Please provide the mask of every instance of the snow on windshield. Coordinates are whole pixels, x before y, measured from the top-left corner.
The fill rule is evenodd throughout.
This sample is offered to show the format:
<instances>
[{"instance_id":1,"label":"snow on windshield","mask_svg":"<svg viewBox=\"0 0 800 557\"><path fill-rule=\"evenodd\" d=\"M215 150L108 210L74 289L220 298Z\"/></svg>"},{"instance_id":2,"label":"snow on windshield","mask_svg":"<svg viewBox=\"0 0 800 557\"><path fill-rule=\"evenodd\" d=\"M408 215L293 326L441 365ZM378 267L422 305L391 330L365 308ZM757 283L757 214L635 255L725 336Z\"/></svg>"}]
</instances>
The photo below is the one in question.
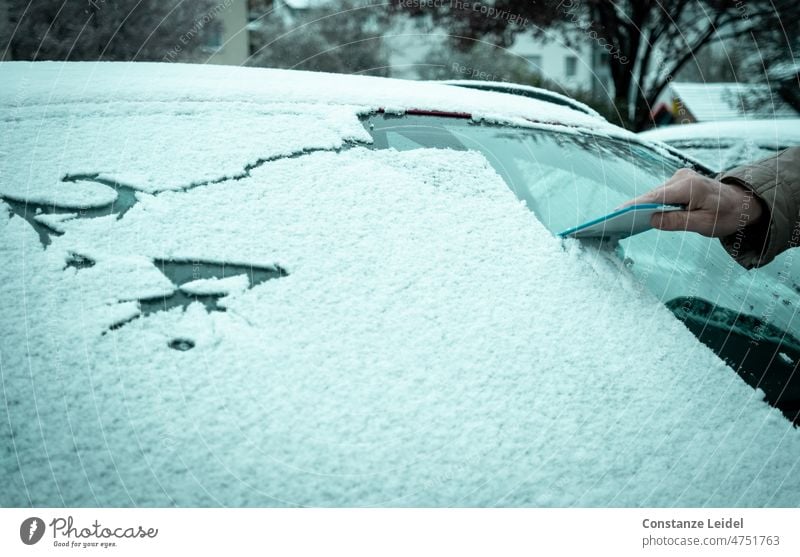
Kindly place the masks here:
<instances>
[{"instance_id":1,"label":"snow on windshield","mask_svg":"<svg viewBox=\"0 0 800 557\"><path fill-rule=\"evenodd\" d=\"M246 290L250 285L247 275L243 274L221 279L217 278L199 279L181 285L180 289L185 293L199 296L218 295L225 295Z\"/></svg>"},{"instance_id":2,"label":"snow on windshield","mask_svg":"<svg viewBox=\"0 0 800 557\"><path fill-rule=\"evenodd\" d=\"M0 213L2 377L8 415L0 428L9 448L0 459L3 506L284 505L484 506L499 505L791 506L800 481L795 469L800 442L790 423L766 403L619 266L572 241L562 243L542 226L479 153L429 149L401 152L355 147L337 152L317 152L265 163L240 179L213 182L188 190L145 194L123 215L59 220L63 232L45 249L29 223L4 208ZM151 302L182 294L165 262L185 262L184 279L203 261L235 263L233 277L251 266L285 270L260 281L225 285L220 307L198 301L168 308ZM209 282L187 283L189 290L209 291Z\"/></svg>"}]
</instances>

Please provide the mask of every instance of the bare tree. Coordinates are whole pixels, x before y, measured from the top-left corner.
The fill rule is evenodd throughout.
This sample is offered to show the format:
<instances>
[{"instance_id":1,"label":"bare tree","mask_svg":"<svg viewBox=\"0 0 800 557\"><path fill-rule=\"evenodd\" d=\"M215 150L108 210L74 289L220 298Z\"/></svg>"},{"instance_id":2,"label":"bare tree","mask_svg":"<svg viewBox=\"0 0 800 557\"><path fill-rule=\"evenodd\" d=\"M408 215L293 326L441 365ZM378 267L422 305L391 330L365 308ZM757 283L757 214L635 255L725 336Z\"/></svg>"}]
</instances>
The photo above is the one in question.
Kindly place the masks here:
<instances>
[{"instance_id":1,"label":"bare tree","mask_svg":"<svg viewBox=\"0 0 800 557\"><path fill-rule=\"evenodd\" d=\"M592 2L588 12L594 21L599 21L598 37L603 37L612 44L618 45L622 54L628 58L628 63L621 63L619 57L610 56L610 70L615 84L617 105L627 107L627 115L635 129L640 129L648 124L650 112L658 97L682 68L696 59L697 55L712 41L724 41L734 38L745 38L744 46L757 58L762 67L767 65L766 52L758 55L759 43L766 48L769 43L772 54L780 50L781 37L774 34L775 28L796 24L800 15L800 3L793 1L750 0L745 2L679 0L669 3L646 1L630 2L631 13L621 13L613 3ZM751 82L758 77L760 66L750 65L750 75L742 75L741 69L734 78ZM790 45L783 41L787 50Z\"/></svg>"},{"instance_id":2,"label":"bare tree","mask_svg":"<svg viewBox=\"0 0 800 557\"><path fill-rule=\"evenodd\" d=\"M342 73L361 73L383 76L389 75L389 57L382 38L388 26L388 14L383 6L362 5L352 1L336 2L335 8L314 8L285 13L267 12L259 19L252 36L253 55L249 65Z\"/></svg>"},{"instance_id":3,"label":"bare tree","mask_svg":"<svg viewBox=\"0 0 800 557\"><path fill-rule=\"evenodd\" d=\"M613 101L624 120L637 130L648 125L651 107L671 80L711 42L744 36L760 63L746 76L738 75L739 79L755 80L758 73L778 59L792 59L797 38L800 34L800 3L795 0L758 0L738 1L706 0L676 0L668 2L659 0L558 0L519 3L502 0L484 3L452 1L435 3L424 0L393 0L394 9L446 28L456 35L456 43L466 44L477 39L491 40L507 47L517 33L540 32L543 26L567 31L567 37L591 41L609 54L607 58L615 92Z\"/></svg>"},{"instance_id":4,"label":"bare tree","mask_svg":"<svg viewBox=\"0 0 800 557\"><path fill-rule=\"evenodd\" d=\"M752 67L749 58L742 51L745 42L737 39L726 43L710 45L701 50L674 76L677 81L702 82L732 82L741 80L740 76L747 76L748 68Z\"/></svg>"},{"instance_id":5,"label":"bare tree","mask_svg":"<svg viewBox=\"0 0 800 557\"><path fill-rule=\"evenodd\" d=\"M205 45L209 34L216 32L220 23L217 16L230 5L230 0L221 0L216 4L211 0L20 0L10 3L8 37L0 37L0 44L9 49L14 60L164 60L171 61L193 59Z\"/></svg>"}]
</instances>

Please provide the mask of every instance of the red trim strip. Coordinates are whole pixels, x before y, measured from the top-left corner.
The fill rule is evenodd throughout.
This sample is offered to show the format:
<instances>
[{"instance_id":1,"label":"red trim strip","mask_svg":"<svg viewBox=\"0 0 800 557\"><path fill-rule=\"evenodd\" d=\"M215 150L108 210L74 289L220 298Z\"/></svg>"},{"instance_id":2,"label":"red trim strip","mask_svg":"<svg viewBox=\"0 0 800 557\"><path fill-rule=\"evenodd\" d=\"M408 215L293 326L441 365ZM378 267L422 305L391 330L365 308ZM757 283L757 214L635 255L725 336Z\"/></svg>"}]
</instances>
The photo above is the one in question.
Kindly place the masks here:
<instances>
[{"instance_id":1,"label":"red trim strip","mask_svg":"<svg viewBox=\"0 0 800 557\"><path fill-rule=\"evenodd\" d=\"M408 109L403 112L403 114L454 118L467 119L471 119L472 115L470 113L462 112L455 112L435 110L419 109ZM528 122L536 124L540 124L570 128L580 128L580 126L574 125L570 125L555 121L537 120L530 118L523 118ZM387 113L384 108L377 109L377 113L383 114Z\"/></svg>"},{"instance_id":2,"label":"red trim strip","mask_svg":"<svg viewBox=\"0 0 800 557\"><path fill-rule=\"evenodd\" d=\"M455 112L435 110L417 109L408 109L403 112L406 114L427 116L446 117L467 119L471 119L472 117L471 113L459 112ZM385 108L380 108L376 111L379 113L385 113Z\"/></svg>"}]
</instances>

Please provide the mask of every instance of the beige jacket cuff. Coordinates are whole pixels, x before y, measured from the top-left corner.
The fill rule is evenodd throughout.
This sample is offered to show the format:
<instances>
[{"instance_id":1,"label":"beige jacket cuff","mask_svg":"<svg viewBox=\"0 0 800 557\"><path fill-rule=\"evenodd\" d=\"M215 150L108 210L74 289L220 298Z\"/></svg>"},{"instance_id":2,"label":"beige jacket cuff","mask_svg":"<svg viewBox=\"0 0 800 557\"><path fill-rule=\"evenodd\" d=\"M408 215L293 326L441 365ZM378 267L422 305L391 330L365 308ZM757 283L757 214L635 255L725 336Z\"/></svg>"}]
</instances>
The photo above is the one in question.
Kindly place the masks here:
<instances>
[{"instance_id":1,"label":"beige jacket cuff","mask_svg":"<svg viewBox=\"0 0 800 557\"><path fill-rule=\"evenodd\" d=\"M742 222L742 226L732 235L720 238L722 245L735 260L748 269L766 265L784 250L797 246L800 241L800 148L791 148L783 151L774 156L750 165L742 166L723 173L717 179L724 183L737 184L754 192L766 210L757 224Z\"/></svg>"}]
</instances>

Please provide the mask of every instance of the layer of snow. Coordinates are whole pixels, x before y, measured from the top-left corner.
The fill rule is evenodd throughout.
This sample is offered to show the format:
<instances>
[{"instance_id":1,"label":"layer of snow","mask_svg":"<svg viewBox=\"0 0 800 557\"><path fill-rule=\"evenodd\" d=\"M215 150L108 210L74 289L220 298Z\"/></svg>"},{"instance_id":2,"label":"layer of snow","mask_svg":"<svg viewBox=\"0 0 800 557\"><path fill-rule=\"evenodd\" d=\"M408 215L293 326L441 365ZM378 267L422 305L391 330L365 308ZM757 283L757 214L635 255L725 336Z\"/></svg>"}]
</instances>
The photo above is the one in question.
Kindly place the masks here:
<instances>
[{"instance_id":1,"label":"layer of snow","mask_svg":"<svg viewBox=\"0 0 800 557\"><path fill-rule=\"evenodd\" d=\"M776 154L777 150L749 145L744 142L735 142L724 147L718 146L704 146L680 147L681 152L701 162L712 170L719 172L727 170L772 156Z\"/></svg>"},{"instance_id":2,"label":"layer of snow","mask_svg":"<svg viewBox=\"0 0 800 557\"><path fill-rule=\"evenodd\" d=\"M71 208L107 206L115 197L114 183L147 192L183 189L212 181L246 176L250 168L266 160L316 150L335 150L349 144L371 142L358 117L381 108L397 114L409 109L470 113L475 120L565 131L582 130L639 141L638 137L597 118L552 103L436 84L357 76L251 68L145 63L44 63L0 62L0 78L7 86L0 89L0 122L5 132L0 139L0 198Z\"/></svg>"},{"instance_id":3,"label":"layer of snow","mask_svg":"<svg viewBox=\"0 0 800 557\"><path fill-rule=\"evenodd\" d=\"M779 119L713 122L666 126L642 132L638 135L649 141L665 142L716 171L720 171L761 159L774 154L780 149L800 144L800 119Z\"/></svg>"},{"instance_id":4,"label":"layer of snow","mask_svg":"<svg viewBox=\"0 0 800 557\"><path fill-rule=\"evenodd\" d=\"M265 160L314 150L335 150L349 143L367 143L371 141L358 116L381 108L400 113L409 108L470 113L477 120L532 126L532 121L556 123L611 135L636 137L597 118L551 103L435 84L359 76L221 66L139 63L54 63L0 62L0 124L4 131L0 140L0 198L71 208L106 206L117 197L113 187L73 178L99 178L103 184L120 184L148 192L183 189L210 181L245 176L249 168Z\"/></svg>"},{"instance_id":5,"label":"layer of snow","mask_svg":"<svg viewBox=\"0 0 800 557\"><path fill-rule=\"evenodd\" d=\"M37 155L28 150L36 147L37 139L26 137L23 130L31 130L32 126L27 123L17 126L7 121L0 121L4 130L0 145L0 196L11 200L74 209L102 207L116 201L117 195L114 189L98 183L82 180L74 182L61 182L63 175L58 160L54 159L53 152L42 151ZM47 148L54 145L45 145L47 141L42 141L42 147Z\"/></svg>"},{"instance_id":6,"label":"layer of snow","mask_svg":"<svg viewBox=\"0 0 800 557\"><path fill-rule=\"evenodd\" d=\"M59 233L63 233L65 229L62 225L62 223L78 216L78 213L42 213L34 216L34 220L50 229Z\"/></svg>"},{"instance_id":7,"label":"layer of snow","mask_svg":"<svg viewBox=\"0 0 800 557\"><path fill-rule=\"evenodd\" d=\"M199 279L186 283L180 286L180 290L187 294L198 296L221 295L227 295L242 292L251 286L247 274L242 274L221 279L217 278Z\"/></svg>"},{"instance_id":8,"label":"layer of snow","mask_svg":"<svg viewBox=\"0 0 800 557\"><path fill-rule=\"evenodd\" d=\"M788 118L784 119L754 119L743 121L711 122L665 126L639 133L642 138L666 142L701 142L715 144L719 142L751 141L760 146L788 146L800 143L800 118Z\"/></svg>"},{"instance_id":9,"label":"layer of snow","mask_svg":"<svg viewBox=\"0 0 800 557\"><path fill-rule=\"evenodd\" d=\"M86 181L64 182L62 178L72 175L98 175L106 183L118 183L149 192L185 188L198 183L243 175L247 167L261 160L317 149L339 149L347 142L370 142L371 138L359 121L356 108L279 103L266 106L255 106L244 103L152 102L120 102L106 105L89 103L42 105L0 109L0 125L4 130L0 146L0 197L67 207L104 206L115 200L117 195L112 187Z\"/></svg>"},{"instance_id":10,"label":"layer of snow","mask_svg":"<svg viewBox=\"0 0 800 557\"><path fill-rule=\"evenodd\" d=\"M30 225L17 216L0 218L0 296L2 372L6 411L0 433L9 448L0 457L2 506L301 505L481 506L486 505L796 506L799 500L798 433L616 263L571 241L564 244L550 234L514 196L480 153L421 149L402 153L355 148L340 152L320 152L263 164L247 177L143 198L122 218L68 219L64 232L44 251ZM197 259L284 266L290 274L230 296L224 312L206 310L201 303L151 313L110 331L107 323L135 315L131 301L173 289L148 260ZM98 261L89 269L64 268L73 251ZM169 348L177 340L195 347L184 352ZM113 299L124 304L111 312Z\"/></svg>"},{"instance_id":11,"label":"layer of snow","mask_svg":"<svg viewBox=\"0 0 800 557\"><path fill-rule=\"evenodd\" d=\"M65 273L71 275L75 285L82 290L93 289L95 297L100 298L105 303L157 298L171 295L175 289L173 284L155 267L150 259L139 255L119 255L111 251L103 253L86 249L80 255L91 253L89 257L95 263L90 267L83 269L66 269Z\"/></svg>"},{"instance_id":12,"label":"layer of snow","mask_svg":"<svg viewBox=\"0 0 800 557\"><path fill-rule=\"evenodd\" d=\"M6 412L0 428L7 449L0 457L0 506L210 505L796 505L800 483L795 468L800 440L788 422L696 339L614 259L557 240L518 202L480 154L425 149L402 153L355 148L334 152L347 143L370 141L357 116L380 107L397 112L409 108L469 112L479 119L530 126L530 119L553 121L609 135L632 137L604 122L549 103L451 87L362 77L222 67L139 64L0 64L1 196L78 207L109 204L114 188L93 182L62 182L64 175L85 174L138 188L138 203L124 215L88 219L40 214L36 219L64 232L44 250L31 226L0 201L0 368ZM198 304L143 314L140 302L168 297L177 289L152 263L156 258L285 267L290 274L244 289L214 280L182 285L190 290L228 292L218 312ZM88 267L67 264L78 256L95 262ZM263 162L290 153L294 158Z\"/></svg>"},{"instance_id":13,"label":"layer of snow","mask_svg":"<svg viewBox=\"0 0 800 557\"><path fill-rule=\"evenodd\" d=\"M512 118L521 118L620 133L618 128L601 119L550 103L523 97L498 97L497 93L465 89L454 91L452 87L440 84L364 76L229 66L207 66L153 63L56 63L0 62L0 82L6 84L0 91L0 107L16 107L62 103L89 102L98 103L152 101L164 102L187 101L233 101L256 104L290 103L359 106L367 110L382 108L398 111L413 109L470 113L479 118L489 114Z\"/></svg>"}]
</instances>

